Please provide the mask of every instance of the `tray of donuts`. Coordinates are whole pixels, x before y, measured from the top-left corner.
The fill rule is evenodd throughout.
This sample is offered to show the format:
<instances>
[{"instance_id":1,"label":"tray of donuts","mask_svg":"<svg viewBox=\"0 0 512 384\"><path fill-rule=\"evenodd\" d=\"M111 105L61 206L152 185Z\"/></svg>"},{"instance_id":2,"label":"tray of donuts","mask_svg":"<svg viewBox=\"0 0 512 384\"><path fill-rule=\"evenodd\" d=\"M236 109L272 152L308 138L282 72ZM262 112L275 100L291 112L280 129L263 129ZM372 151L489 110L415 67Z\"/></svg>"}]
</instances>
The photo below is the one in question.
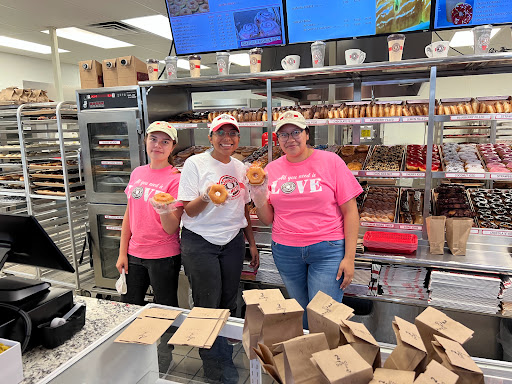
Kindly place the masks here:
<instances>
[{"instance_id":1,"label":"tray of donuts","mask_svg":"<svg viewBox=\"0 0 512 384\"><path fill-rule=\"evenodd\" d=\"M412 225L423 225L423 214L424 194L423 190L407 188L402 188L400 192L399 211L399 223L402 223Z\"/></svg>"},{"instance_id":2,"label":"tray of donuts","mask_svg":"<svg viewBox=\"0 0 512 384\"><path fill-rule=\"evenodd\" d=\"M472 204L476 213L476 220L480 228L503 230L512 230L512 217L509 212L512 212L512 190L500 189L468 189L468 193Z\"/></svg>"},{"instance_id":3,"label":"tray of donuts","mask_svg":"<svg viewBox=\"0 0 512 384\"><path fill-rule=\"evenodd\" d=\"M476 214L471 203L471 201L464 185L458 184L443 184L432 190L432 198L435 214L439 216L446 216L447 218L458 217L475 218ZM474 225L476 228L476 220Z\"/></svg>"},{"instance_id":4,"label":"tray of donuts","mask_svg":"<svg viewBox=\"0 0 512 384\"><path fill-rule=\"evenodd\" d=\"M400 172L403 168L403 164L405 161L405 145L399 145L387 146L383 145L376 145L370 153L369 158L364 167L364 170L369 171L393 171Z\"/></svg>"},{"instance_id":5,"label":"tray of donuts","mask_svg":"<svg viewBox=\"0 0 512 384\"><path fill-rule=\"evenodd\" d=\"M377 187L369 186L366 191L360 212L359 211L361 226L368 226L368 223L395 223L396 214L398 209L399 188L393 187Z\"/></svg>"},{"instance_id":6,"label":"tray of donuts","mask_svg":"<svg viewBox=\"0 0 512 384\"><path fill-rule=\"evenodd\" d=\"M499 113L512 113L512 105L510 96L498 96L494 97L462 98L441 99L437 102L435 110L436 115L469 115L476 114Z\"/></svg>"},{"instance_id":7,"label":"tray of donuts","mask_svg":"<svg viewBox=\"0 0 512 384\"><path fill-rule=\"evenodd\" d=\"M200 145L195 145L197 146L192 146L185 149L175 154L174 159L174 163L175 167L182 167L186 159L191 156L205 152L209 147Z\"/></svg>"}]
</instances>

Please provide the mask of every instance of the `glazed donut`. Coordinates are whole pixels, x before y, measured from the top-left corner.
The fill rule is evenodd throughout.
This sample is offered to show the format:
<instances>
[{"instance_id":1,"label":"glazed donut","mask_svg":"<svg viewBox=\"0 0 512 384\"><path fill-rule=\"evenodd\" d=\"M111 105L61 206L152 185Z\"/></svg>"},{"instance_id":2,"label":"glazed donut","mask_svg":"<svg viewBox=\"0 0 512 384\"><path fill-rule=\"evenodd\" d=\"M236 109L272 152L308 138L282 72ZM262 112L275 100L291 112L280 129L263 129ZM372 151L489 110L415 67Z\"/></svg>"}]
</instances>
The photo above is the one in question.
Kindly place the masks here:
<instances>
[{"instance_id":1,"label":"glazed donut","mask_svg":"<svg viewBox=\"0 0 512 384\"><path fill-rule=\"evenodd\" d=\"M210 199L213 203L217 205L221 204L225 202L228 196L228 194L226 188L221 184L215 184L210 187L210 188L208 192L208 195Z\"/></svg>"},{"instance_id":2,"label":"glazed donut","mask_svg":"<svg viewBox=\"0 0 512 384\"><path fill-rule=\"evenodd\" d=\"M253 23L248 23L243 25L242 29L239 31L239 35L241 39L248 39L255 38L259 36L259 29L257 25Z\"/></svg>"},{"instance_id":3,"label":"glazed donut","mask_svg":"<svg viewBox=\"0 0 512 384\"><path fill-rule=\"evenodd\" d=\"M202 4L200 5L199 6L199 13L205 13L209 12L209 5L207 4Z\"/></svg>"},{"instance_id":4,"label":"glazed donut","mask_svg":"<svg viewBox=\"0 0 512 384\"><path fill-rule=\"evenodd\" d=\"M164 205L170 204L175 201L174 197L171 195L167 193L158 193L153 196L153 200L157 203L160 204L166 204Z\"/></svg>"},{"instance_id":5,"label":"glazed donut","mask_svg":"<svg viewBox=\"0 0 512 384\"><path fill-rule=\"evenodd\" d=\"M250 184L253 185L262 185L265 179L265 173L263 169L260 165L255 163L250 166L246 174Z\"/></svg>"},{"instance_id":6,"label":"glazed donut","mask_svg":"<svg viewBox=\"0 0 512 384\"><path fill-rule=\"evenodd\" d=\"M267 36L277 36L281 34L281 30L279 24L278 24L273 20L265 20L259 24L260 31L260 35L264 37Z\"/></svg>"}]
</instances>

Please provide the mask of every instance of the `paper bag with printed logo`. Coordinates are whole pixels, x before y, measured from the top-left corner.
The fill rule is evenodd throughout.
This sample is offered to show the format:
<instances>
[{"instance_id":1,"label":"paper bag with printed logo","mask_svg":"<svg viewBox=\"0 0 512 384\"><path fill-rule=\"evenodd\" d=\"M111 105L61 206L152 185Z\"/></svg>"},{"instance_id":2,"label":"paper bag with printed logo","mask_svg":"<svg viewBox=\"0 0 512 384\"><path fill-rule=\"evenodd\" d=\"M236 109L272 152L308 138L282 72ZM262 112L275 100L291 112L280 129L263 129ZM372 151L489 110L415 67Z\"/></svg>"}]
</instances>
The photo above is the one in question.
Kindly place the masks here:
<instances>
[{"instance_id":1,"label":"paper bag with printed logo","mask_svg":"<svg viewBox=\"0 0 512 384\"><path fill-rule=\"evenodd\" d=\"M434 351L433 359L451 371L459 376L457 384L484 384L484 378L483 373L471 357L458 342L440 336L434 335L434 340L432 344Z\"/></svg>"},{"instance_id":2,"label":"paper bag with printed logo","mask_svg":"<svg viewBox=\"0 0 512 384\"><path fill-rule=\"evenodd\" d=\"M262 367L277 383L281 384L285 383L284 353L281 351L278 353L273 354L267 346L258 342L257 348L252 348L259 361Z\"/></svg>"},{"instance_id":3,"label":"paper bag with printed logo","mask_svg":"<svg viewBox=\"0 0 512 384\"><path fill-rule=\"evenodd\" d=\"M313 353L312 357L312 361L318 368L327 382L333 384L367 384L372 380L373 374L373 369L356 351L351 345L344 345L334 349Z\"/></svg>"},{"instance_id":4,"label":"paper bag with printed logo","mask_svg":"<svg viewBox=\"0 0 512 384\"><path fill-rule=\"evenodd\" d=\"M249 290L243 291L242 295L246 305L245 321L244 322L242 344L247 355L251 360L257 358L253 348L256 348L263 321L263 314L257 305L263 302L285 300L280 290L278 289L268 289L266 290Z\"/></svg>"},{"instance_id":5,"label":"paper bag with printed logo","mask_svg":"<svg viewBox=\"0 0 512 384\"><path fill-rule=\"evenodd\" d=\"M428 365L424 373L420 374L413 384L441 384L439 383L448 384L457 384L458 376L434 360L432 360Z\"/></svg>"},{"instance_id":6,"label":"paper bag with printed logo","mask_svg":"<svg viewBox=\"0 0 512 384\"><path fill-rule=\"evenodd\" d=\"M456 341L462 345L473 337L473 331L460 323L455 321L442 312L431 307L427 307L415 320L415 324L420 334L427 351L427 362L430 362L432 358L433 348L431 342L434 341L433 335L438 335Z\"/></svg>"},{"instance_id":7,"label":"paper bag with printed logo","mask_svg":"<svg viewBox=\"0 0 512 384\"><path fill-rule=\"evenodd\" d=\"M332 299L329 295L319 291L307 306L309 333L325 333L328 342L331 349L335 348L340 345L340 338L341 334L340 327L341 321L349 319L353 316L353 309Z\"/></svg>"},{"instance_id":8,"label":"paper bag with printed logo","mask_svg":"<svg viewBox=\"0 0 512 384\"><path fill-rule=\"evenodd\" d=\"M373 380L368 384L413 384L415 377L415 372L411 371L395 370L393 369L377 368L374 373Z\"/></svg>"},{"instance_id":9,"label":"paper bag with printed logo","mask_svg":"<svg viewBox=\"0 0 512 384\"><path fill-rule=\"evenodd\" d=\"M391 323L396 336L397 345L385 362L383 366L385 368L409 371L414 371L419 374L423 372L426 366L426 361L427 351L422 339L416 326L396 316L395 315L395 320Z\"/></svg>"},{"instance_id":10,"label":"paper bag with printed logo","mask_svg":"<svg viewBox=\"0 0 512 384\"><path fill-rule=\"evenodd\" d=\"M357 351L362 358L375 369L381 367L381 363L380 348L377 342L367 329L362 323L353 322L348 320L343 320L340 326L342 334L340 341L342 345L349 344Z\"/></svg>"},{"instance_id":11,"label":"paper bag with printed logo","mask_svg":"<svg viewBox=\"0 0 512 384\"><path fill-rule=\"evenodd\" d=\"M295 299L263 302L257 305L263 314L263 320L258 342L264 344L270 348L273 348L272 345L278 343L303 335L302 320L304 310Z\"/></svg>"}]
</instances>

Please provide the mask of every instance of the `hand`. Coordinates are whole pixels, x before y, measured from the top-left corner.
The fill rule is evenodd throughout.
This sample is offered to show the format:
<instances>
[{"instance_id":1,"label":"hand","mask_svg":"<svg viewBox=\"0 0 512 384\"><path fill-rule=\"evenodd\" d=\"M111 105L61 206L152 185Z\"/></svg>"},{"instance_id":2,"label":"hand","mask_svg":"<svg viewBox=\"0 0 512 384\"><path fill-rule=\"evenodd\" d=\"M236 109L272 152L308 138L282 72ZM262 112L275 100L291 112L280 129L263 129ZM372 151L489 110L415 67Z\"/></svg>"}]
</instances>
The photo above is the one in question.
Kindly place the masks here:
<instances>
[{"instance_id":1,"label":"hand","mask_svg":"<svg viewBox=\"0 0 512 384\"><path fill-rule=\"evenodd\" d=\"M343 281L340 287L340 289L341 289L345 290L349 285L352 281L354 276L354 262L353 260L348 258L349 257L345 257L341 262L338 269L337 280L340 280L343 275Z\"/></svg>"},{"instance_id":2,"label":"hand","mask_svg":"<svg viewBox=\"0 0 512 384\"><path fill-rule=\"evenodd\" d=\"M256 207L256 208L260 208L264 206L268 201L269 192L268 189L268 176L266 175L263 183L259 185L251 185L250 183L250 195Z\"/></svg>"},{"instance_id":3,"label":"hand","mask_svg":"<svg viewBox=\"0 0 512 384\"><path fill-rule=\"evenodd\" d=\"M256 246L257 245L252 245L248 248L250 249L251 259L250 267L255 271L259 268L259 252Z\"/></svg>"},{"instance_id":4,"label":"hand","mask_svg":"<svg viewBox=\"0 0 512 384\"><path fill-rule=\"evenodd\" d=\"M219 204L214 203L211 199L209 193L211 188L214 184L215 183L211 183L206 187L205 191L201 194L201 198L204 202L209 203L213 203L216 207L224 205L228 200L229 196L229 192L228 194L228 198L223 202Z\"/></svg>"},{"instance_id":5,"label":"hand","mask_svg":"<svg viewBox=\"0 0 512 384\"><path fill-rule=\"evenodd\" d=\"M149 201L152 206L159 215L171 213L177 209L175 205L177 202L177 200L169 204L162 204L155 201L154 201L153 197L149 199Z\"/></svg>"},{"instance_id":6,"label":"hand","mask_svg":"<svg viewBox=\"0 0 512 384\"><path fill-rule=\"evenodd\" d=\"M119 255L118 259L116 263L116 267L120 274L121 274L123 269L124 269L125 273L128 274L128 259L127 255Z\"/></svg>"}]
</instances>

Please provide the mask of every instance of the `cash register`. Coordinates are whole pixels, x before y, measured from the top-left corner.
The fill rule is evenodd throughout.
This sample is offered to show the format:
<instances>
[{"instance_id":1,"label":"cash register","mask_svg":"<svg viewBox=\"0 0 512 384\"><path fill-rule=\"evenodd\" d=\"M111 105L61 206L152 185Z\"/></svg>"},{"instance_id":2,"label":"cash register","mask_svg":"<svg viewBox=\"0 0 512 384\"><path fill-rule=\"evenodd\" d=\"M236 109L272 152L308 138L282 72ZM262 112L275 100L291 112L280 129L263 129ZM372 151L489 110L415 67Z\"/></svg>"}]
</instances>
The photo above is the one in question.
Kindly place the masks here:
<instances>
[{"instance_id":1,"label":"cash register","mask_svg":"<svg viewBox=\"0 0 512 384\"><path fill-rule=\"evenodd\" d=\"M73 292L68 289L53 287L48 282L8 276L0 279L0 337L13 340L19 341L24 349L40 344L40 336L38 332L38 325L46 323L66 312L73 307ZM59 270L73 273L75 270L53 241L39 223L33 216L21 215L0 214L0 271L6 262L29 265L39 267Z\"/></svg>"}]
</instances>

